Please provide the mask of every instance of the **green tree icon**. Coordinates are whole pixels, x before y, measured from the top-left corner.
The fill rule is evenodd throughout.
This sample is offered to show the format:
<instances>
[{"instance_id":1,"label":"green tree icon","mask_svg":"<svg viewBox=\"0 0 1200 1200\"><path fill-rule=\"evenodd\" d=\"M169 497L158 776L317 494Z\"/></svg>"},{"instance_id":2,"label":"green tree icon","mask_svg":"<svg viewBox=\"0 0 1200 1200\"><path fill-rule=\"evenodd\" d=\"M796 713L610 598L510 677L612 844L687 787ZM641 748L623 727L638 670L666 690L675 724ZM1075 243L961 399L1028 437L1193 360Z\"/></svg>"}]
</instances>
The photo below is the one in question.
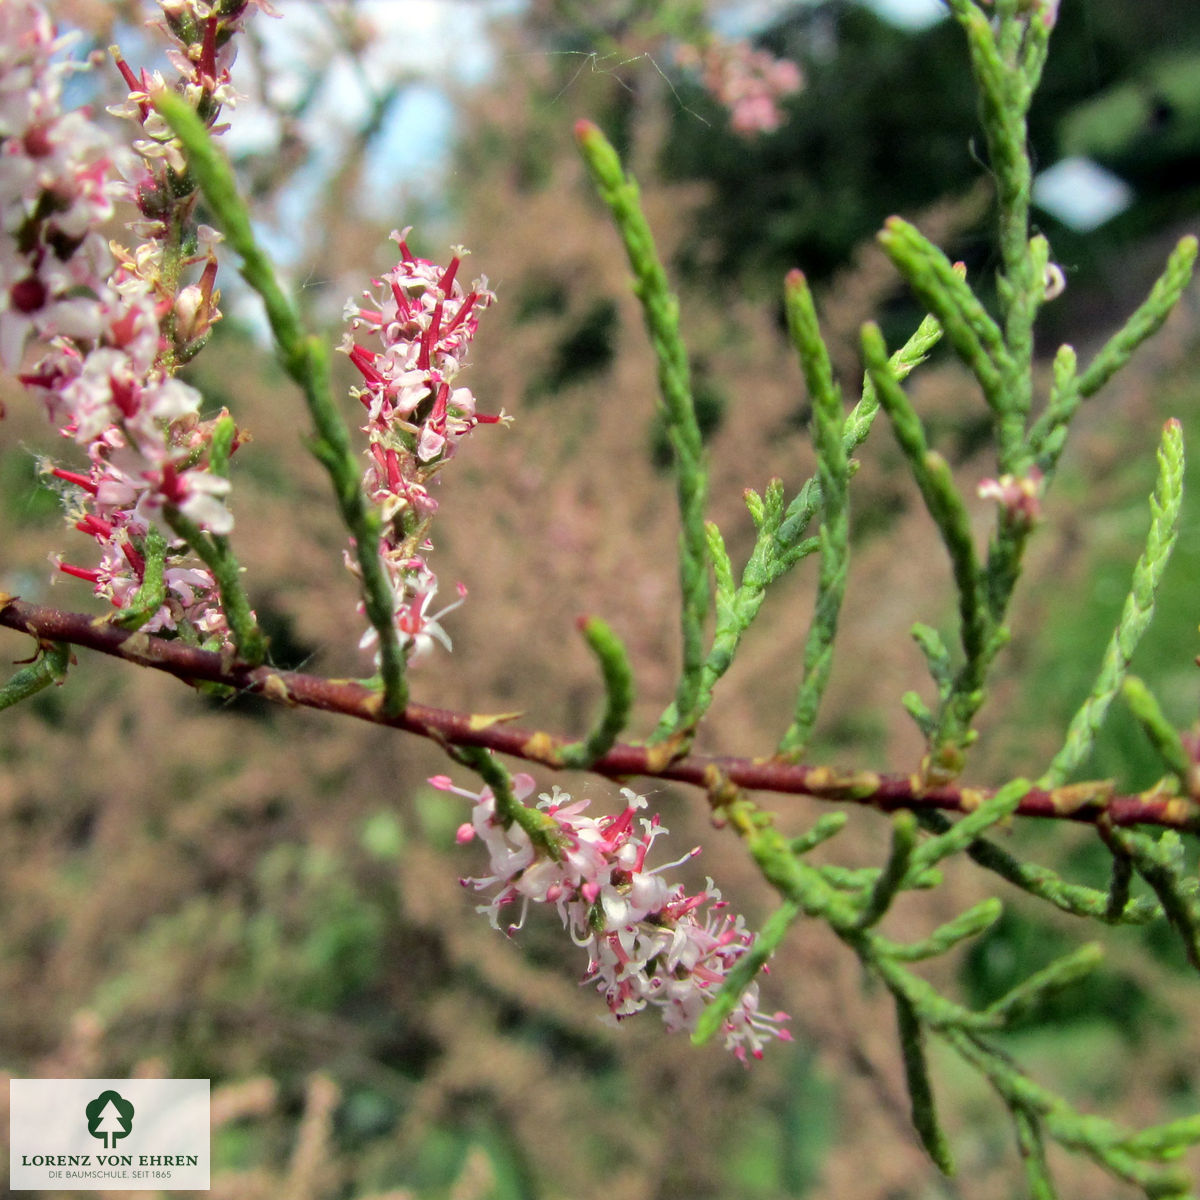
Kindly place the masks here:
<instances>
[{"instance_id":1,"label":"green tree icon","mask_svg":"<svg viewBox=\"0 0 1200 1200\"><path fill-rule=\"evenodd\" d=\"M132 1129L135 1106L114 1090L109 1089L103 1092L85 1106L89 1133L94 1137L102 1139L106 1149L112 1149L118 1139L128 1136Z\"/></svg>"}]
</instances>

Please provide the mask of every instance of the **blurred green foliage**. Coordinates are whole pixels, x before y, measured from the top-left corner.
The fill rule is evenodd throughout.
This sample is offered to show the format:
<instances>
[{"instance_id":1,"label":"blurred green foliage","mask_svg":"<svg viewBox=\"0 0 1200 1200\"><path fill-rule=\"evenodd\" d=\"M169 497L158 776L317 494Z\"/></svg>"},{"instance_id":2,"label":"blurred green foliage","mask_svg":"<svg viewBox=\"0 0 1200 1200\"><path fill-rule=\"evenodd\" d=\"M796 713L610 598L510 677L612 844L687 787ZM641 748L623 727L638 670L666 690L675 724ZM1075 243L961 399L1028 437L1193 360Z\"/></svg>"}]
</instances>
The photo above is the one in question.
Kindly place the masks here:
<instances>
[{"instance_id":1,"label":"blurred green foliage","mask_svg":"<svg viewBox=\"0 0 1200 1200\"><path fill-rule=\"evenodd\" d=\"M815 281L828 277L892 212L911 213L969 188L984 168L973 87L962 67L961 33L949 19L917 34L896 28L864 8L837 0L798 7L780 18L760 39L774 52L796 58L806 74L806 87L788 105L789 121L772 136L750 142L729 131L720 111L696 83L683 78L661 164L668 178L705 180L715 188L702 222L680 258L679 267L705 278L750 277L765 294L796 263ZM1121 0L1062 3L1042 86L1029 117L1035 169L1047 167L1067 154L1092 154L1134 186L1138 202L1103 229L1081 237L1042 212L1036 217L1076 282L1097 283L1096 268L1113 250L1171 222L1195 216L1200 205L1200 14L1194 5L1155 0L1133 6ZM990 215L954 249L973 266L986 266L990 257Z\"/></svg>"},{"instance_id":2,"label":"blurred green foliage","mask_svg":"<svg viewBox=\"0 0 1200 1200\"><path fill-rule=\"evenodd\" d=\"M203 978L190 980L194 1003L212 1009L263 1005L330 1013L364 991L376 978L381 967L386 914L381 900L365 894L361 885L334 854L316 847L288 844L273 847L259 860L243 904L230 897L194 896L177 912L154 918L124 949L122 968L99 989L94 1007L104 1019L127 1018L136 1010L159 1011L172 1007L168 1001L186 988L176 972L192 970L171 951L179 945L206 944L208 970Z\"/></svg>"},{"instance_id":3,"label":"blurred green foliage","mask_svg":"<svg viewBox=\"0 0 1200 1200\"><path fill-rule=\"evenodd\" d=\"M599 376L612 365L615 353L615 341L618 324L616 307L611 300L601 298L594 301L577 319L554 346L551 359L529 382L525 395L526 402L533 403L554 397L571 385ZM534 306L530 316L540 310L541 299L536 295L530 299ZM546 300L553 296L551 291Z\"/></svg>"}]
</instances>

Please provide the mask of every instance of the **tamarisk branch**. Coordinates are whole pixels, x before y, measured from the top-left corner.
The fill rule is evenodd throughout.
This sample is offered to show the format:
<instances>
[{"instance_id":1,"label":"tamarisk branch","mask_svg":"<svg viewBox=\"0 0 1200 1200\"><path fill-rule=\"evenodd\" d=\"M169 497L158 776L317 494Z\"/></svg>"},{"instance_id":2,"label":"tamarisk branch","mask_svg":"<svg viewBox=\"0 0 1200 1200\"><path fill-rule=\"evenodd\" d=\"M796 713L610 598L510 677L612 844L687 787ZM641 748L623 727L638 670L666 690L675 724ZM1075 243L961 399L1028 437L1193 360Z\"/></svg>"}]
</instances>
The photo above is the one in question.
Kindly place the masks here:
<instances>
[{"instance_id":1,"label":"tamarisk branch","mask_svg":"<svg viewBox=\"0 0 1200 1200\"><path fill-rule=\"evenodd\" d=\"M556 769L566 769L570 739L512 725L518 714L476 714L410 703L395 717L385 714L381 693L361 683L247 664L227 655L120 628L106 619L35 605L0 592L0 625L33 636L43 648L62 643L86 648L175 676L187 683L213 682L284 705L337 713L422 736L444 745L473 746ZM994 794L994 790L954 784L923 787L918 776L792 763L779 758L747 758L687 754L672 758L669 746L617 743L588 766L589 772L614 779L644 776L710 788L729 783L744 789L862 804L887 812L902 810L971 813ZM1049 788L1031 787L1015 809L1016 815L1075 821L1111 827L1147 825L1200 833L1200 806L1192 799L1154 789L1138 794L1118 795L1110 781L1092 781Z\"/></svg>"}]
</instances>

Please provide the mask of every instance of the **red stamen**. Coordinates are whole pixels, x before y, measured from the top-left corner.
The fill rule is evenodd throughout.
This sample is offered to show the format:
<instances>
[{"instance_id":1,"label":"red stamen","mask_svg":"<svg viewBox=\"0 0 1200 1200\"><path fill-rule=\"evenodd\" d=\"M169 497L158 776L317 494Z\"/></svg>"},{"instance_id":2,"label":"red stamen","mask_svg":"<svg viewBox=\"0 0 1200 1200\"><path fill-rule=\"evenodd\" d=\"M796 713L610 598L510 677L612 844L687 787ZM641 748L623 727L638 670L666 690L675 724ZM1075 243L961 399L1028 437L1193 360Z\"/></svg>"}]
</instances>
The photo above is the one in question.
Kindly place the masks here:
<instances>
[{"instance_id":1,"label":"red stamen","mask_svg":"<svg viewBox=\"0 0 1200 1200\"><path fill-rule=\"evenodd\" d=\"M444 294L448 295L453 284L461 260L456 256L452 260L444 272L439 283L439 288Z\"/></svg>"},{"instance_id":2,"label":"red stamen","mask_svg":"<svg viewBox=\"0 0 1200 1200\"><path fill-rule=\"evenodd\" d=\"M119 53L114 51L114 62L123 79L131 92L147 93L149 89L148 81L143 70L140 80L134 73ZM144 100L137 102L143 123L148 116L151 110L148 102Z\"/></svg>"},{"instance_id":3,"label":"red stamen","mask_svg":"<svg viewBox=\"0 0 1200 1200\"><path fill-rule=\"evenodd\" d=\"M200 71L207 81L211 81L215 86L216 78L216 62L215 47L218 22L219 18L214 14L206 21L199 65Z\"/></svg>"},{"instance_id":4,"label":"red stamen","mask_svg":"<svg viewBox=\"0 0 1200 1200\"><path fill-rule=\"evenodd\" d=\"M427 340L430 351L430 355L440 336L440 329L443 312L444 299L439 298L435 306L427 336Z\"/></svg>"},{"instance_id":5,"label":"red stamen","mask_svg":"<svg viewBox=\"0 0 1200 1200\"><path fill-rule=\"evenodd\" d=\"M66 574L85 580L94 584L98 582L100 577L98 570L91 570L78 567L65 563L59 562L59 570Z\"/></svg>"},{"instance_id":6,"label":"red stamen","mask_svg":"<svg viewBox=\"0 0 1200 1200\"><path fill-rule=\"evenodd\" d=\"M145 558L131 543L125 542L122 547L123 553L127 561L139 579L144 579L145 563Z\"/></svg>"},{"instance_id":7,"label":"red stamen","mask_svg":"<svg viewBox=\"0 0 1200 1200\"><path fill-rule=\"evenodd\" d=\"M412 310L409 298L398 282L392 282L391 287L392 293L398 307L398 314L406 321L411 319Z\"/></svg>"},{"instance_id":8,"label":"red stamen","mask_svg":"<svg viewBox=\"0 0 1200 1200\"><path fill-rule=\"evenodd\" d=\"M80 531L99 540L107 540L112 537L114 530L112 524L92 514L87 514L77 522L75 527Z\"/></svg>"},{"instance_id":9,"label":"red stamen","mask_svg":"<svg viewBox=\"0 0 1200 1200\"><path fill-rule=\"evenodd\" d=\"M445 330L443 336L449 336L465 319L478 299L478 293L472 292L466 297L455 316Z\"/></svg>"},{"instance_id":10,"label":"red stamen","mask_svg":"<svg viewBox=\"0 0 1200 1200\"><path fill-rule=\"evenodd\" d=\"M351 349L349 355L350 360L370 384L381 384L383 378L379 371L373 365L377 359L378 355L355 343Z\"/></svg>"},{"instance_id":11,"label":"red stamen","mask_svg":"<svg viewBox=\"0 0 1200 1200\"><path fill-rule=\"evenodd\" d=\"M90 478L79 473L56 467L50 473L55 477L79 487L94 495L98 492L98 486Z\"/></svg>"},{"instance_id":12,"label":"red stamen","mask_svg":"<svg viewBox=\"0 0 1200 1200\"><path fill-rule=\"evenodd\" d=\"M450 392L449 384L443 382L439 385L435 401L428 422L429 426L437 432L444 433L448 406L448 400Z\"/></svg>"}]
</instances>

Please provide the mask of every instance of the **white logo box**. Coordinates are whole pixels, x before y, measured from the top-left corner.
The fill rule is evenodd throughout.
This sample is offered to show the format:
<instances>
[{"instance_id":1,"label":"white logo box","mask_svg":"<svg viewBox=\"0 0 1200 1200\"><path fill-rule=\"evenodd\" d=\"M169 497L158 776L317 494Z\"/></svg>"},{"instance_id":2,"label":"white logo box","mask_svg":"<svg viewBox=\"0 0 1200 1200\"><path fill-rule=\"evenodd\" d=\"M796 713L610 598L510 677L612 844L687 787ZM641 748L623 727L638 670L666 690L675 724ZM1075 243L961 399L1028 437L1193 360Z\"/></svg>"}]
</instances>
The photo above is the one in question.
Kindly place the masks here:
<instances>
[{"instance_id":1,"label":"white logo box","mask_svg":"<svg viewBox=\"0 0 1200 1200\"><path fill-rule=\"evenodd\" d=\"M10 1084L10 1187L14 1190L76 1191L87 1190L190 1191L210 1188L210 1083L200 1079L11 1079Z\"/></svg>"}]
</instances>

